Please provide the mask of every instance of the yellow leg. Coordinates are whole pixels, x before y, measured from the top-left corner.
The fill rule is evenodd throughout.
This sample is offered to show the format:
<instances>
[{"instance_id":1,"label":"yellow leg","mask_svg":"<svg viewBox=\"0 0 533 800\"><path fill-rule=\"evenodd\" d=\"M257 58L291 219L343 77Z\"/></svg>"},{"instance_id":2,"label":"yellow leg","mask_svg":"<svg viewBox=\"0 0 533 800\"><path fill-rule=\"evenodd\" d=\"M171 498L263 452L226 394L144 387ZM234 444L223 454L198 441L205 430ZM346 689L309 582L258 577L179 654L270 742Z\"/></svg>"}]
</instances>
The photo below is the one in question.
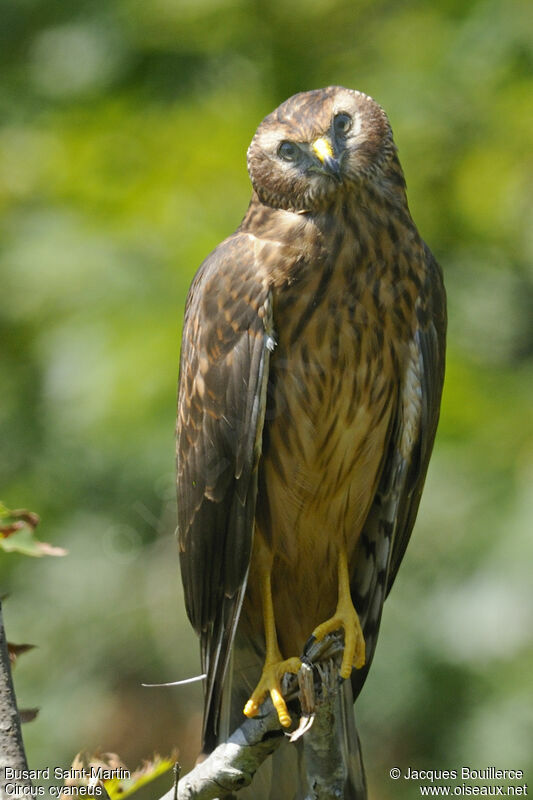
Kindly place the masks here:
<instances>
[{"instance_id":1,"label":"yellow leg","mask_svg":"<svg viewBox=\"0 0 533 800\"><path fill-rule=\"evenodd\" d=\"M351 598L347 557L346 551L344 547L339 551L338 568L338 604L334 615L316 628L313 632L314 638L318 641L322 640L326 635L340 629L344 629L345 639L343 658L340 671L340 675L344 680L351 676L352 667L359 669L365 665L365 642L359 619Z\"/></svg>"},{"instance_id":2,"label":"yellow leg","mask_svg":"<svg viewBox=\"0 0 533 800\"><path fill-rule=\"evenodd\" d=\"M281 692L281 680L285 673L297 673L301 665L300 659L296 657L283 660L278 643L276 629L271 587L270 568L261 573L261 592L265 633L266 649L265 662L260 680L244 708L244 714L248 717L255 716L269 692L281 725L288 728L292 722L284 699Z\"/></svg>"}]
</instances>

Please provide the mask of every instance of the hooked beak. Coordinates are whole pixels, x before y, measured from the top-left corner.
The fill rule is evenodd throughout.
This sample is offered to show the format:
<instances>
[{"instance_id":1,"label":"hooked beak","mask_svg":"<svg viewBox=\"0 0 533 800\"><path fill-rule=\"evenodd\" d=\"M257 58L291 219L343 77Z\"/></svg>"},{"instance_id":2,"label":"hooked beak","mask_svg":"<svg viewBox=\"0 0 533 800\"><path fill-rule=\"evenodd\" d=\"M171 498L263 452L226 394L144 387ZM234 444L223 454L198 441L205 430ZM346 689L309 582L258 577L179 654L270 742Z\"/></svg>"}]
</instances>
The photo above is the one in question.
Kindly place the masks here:
<instances>
[{"instance_id":1,"label":"hooked beak","mask_svg":"<svg viewBox=\"0 0 533 800\"><path fill-rule=\"evenodd\" d=\"M325 137L321 137L312 143L312 151L318 159L323 167L323 171L328 175L340 182L341 178L339 161L335 158L332 146L330 140Z\"/></svg>"}]
</instances>

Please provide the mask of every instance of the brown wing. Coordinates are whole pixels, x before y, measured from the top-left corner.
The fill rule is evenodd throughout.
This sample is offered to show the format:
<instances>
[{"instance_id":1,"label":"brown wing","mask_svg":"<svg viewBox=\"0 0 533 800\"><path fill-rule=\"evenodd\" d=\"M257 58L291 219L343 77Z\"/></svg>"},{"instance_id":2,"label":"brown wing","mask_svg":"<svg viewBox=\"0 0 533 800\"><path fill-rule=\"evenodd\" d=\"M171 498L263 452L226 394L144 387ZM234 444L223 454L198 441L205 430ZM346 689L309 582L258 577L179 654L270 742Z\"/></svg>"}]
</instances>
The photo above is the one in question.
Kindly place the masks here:
<instances>
[{"instance_id":1,"label":"brown wing","mask_svg":"<svg viewBox=\"0 0 533 800\"><path fill-rule=\"evenodd\" d=\"M416 518L437 428L444 375L446 322L446 302L441 270L428 248L425 246L427 273L416 308L418 323L411 346L411 358L399 393L396 418L392 427L380 484L359 541L352 581L352 595L364 630L367 658L364 669L353 673L352 678L355 698L361 689L369 669L377 640L383 603L393 584L408 543ZM411 403L411 396L417 399Z\"/></svg>"},{"instance_id":2,"label":"brown wing","mask_svg":"<svg viewBox=\"0 0 533 800\"><path fill-rule=\"evenodd\" d=\"M416 372L418 376L422 402L420 412L418 437L414 443L398 508L397 519L387 583L387 595L391 589L407 546L416 518L435 437L439 418L441 397L444 377L446 324L446 301L441 270L427 246L425 248L428 267L428 278L424 290L428 296L427 306L421 306L418 311L418 327L416 331L416 350L418 361Z\"/></svg>"},{"instance_id":3,"label":"brown wing","mask_svg":"<svg viewBox=\"0 0 533 800\"><path fill-rule=\"evenodd\" d=\"M270 349L275 345L271 332L271 308L269 292L259 280L253 250L248 236L236 234L219 246L201 266L192 284L187 300L182 343L178 397L177 444L178 482L178 526L181 568L187 613L201 640L202 667L207 674L204 722L204 740L211 747L217 731L222 688L245 589L251 553L257 485L257 465L259 460Z\"/></svg>"}]
</instances>

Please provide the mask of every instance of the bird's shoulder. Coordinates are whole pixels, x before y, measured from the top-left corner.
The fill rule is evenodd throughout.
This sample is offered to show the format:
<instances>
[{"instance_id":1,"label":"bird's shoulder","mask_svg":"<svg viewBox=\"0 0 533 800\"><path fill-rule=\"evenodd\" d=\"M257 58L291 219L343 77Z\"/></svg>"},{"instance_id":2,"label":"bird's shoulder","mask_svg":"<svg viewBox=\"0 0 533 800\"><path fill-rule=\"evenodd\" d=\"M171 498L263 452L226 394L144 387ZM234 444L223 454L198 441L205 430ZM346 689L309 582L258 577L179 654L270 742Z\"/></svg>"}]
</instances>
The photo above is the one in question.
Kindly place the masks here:
<instances>
[{"instance_id":1,"label":"bird's shoulder","mask_svg":"<svg viewBox=\"0 0 533 800\"><path fill-rule=\"evenodd\" d=\"M255 326L258 320L264 320L268 303L269 283L257 252L257 247L251 237L237 230L214 249L200 265L191 284L186 301L184 325L184 337L193 336L197 333L203 333L204 337L214 338L213 346L228 346L242 333Z\"/></svg>"},{"instance_id":2,"label":"bird's shoulder","mask_svg":"<svg viewBox=\"0 0 533 800\"><path fill-rule=\"evenodd\" d=\"M250 284L260 284L262 275L258 274L255 248L249 238L237 230L215 247L199 266L191 284L187 298L187 307L194 306L210 297L222 296L226 291L232 297L239 293L245 294Z\"/></svg>"},{"instance_id":3,"label":"bird's shoulder","mask_svg":"<svg viewBox=\"0 0 533 800\"><path fill-rule=\"evenodd\" d=\"M288 286L301 277L307 266L318 267L327 258L327 250L323 231L314 213L301 212L272 207L260 201L254 192L246 214L237 232L246 237L253 245L256 255L256 267L264 278L274 290L281 286Z\"/></svg>"}]
</instances>

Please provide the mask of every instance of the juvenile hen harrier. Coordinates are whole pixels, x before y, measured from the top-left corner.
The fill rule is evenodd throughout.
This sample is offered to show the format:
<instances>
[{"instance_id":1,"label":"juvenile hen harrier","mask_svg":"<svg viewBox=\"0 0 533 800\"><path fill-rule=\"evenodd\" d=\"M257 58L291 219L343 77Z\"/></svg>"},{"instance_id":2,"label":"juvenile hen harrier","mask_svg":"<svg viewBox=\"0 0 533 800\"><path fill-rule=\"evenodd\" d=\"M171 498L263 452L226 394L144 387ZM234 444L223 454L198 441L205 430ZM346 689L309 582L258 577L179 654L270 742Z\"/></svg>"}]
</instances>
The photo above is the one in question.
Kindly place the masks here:
<instances>
[{"instance_id":1,"label":"juvenile hen harrier","mask_svg":"<svg viewBox=\"0 0 533 800\"><path fill-rule=\"evenodd\" d=\"M242 720L242 713L253 717L269 692L283 727L291 722L280 688L282 674L297 671L304 646L312 632L316 639L343 628L345 641L340 677L346 679L345 704L350 706L362 687L374 653L384 598L391 589L414 525L437 425L444 369L445 297L440 268L418 233L409 212L404 179L388 120L382 108L365 94L338 86L294 95L261 122L248 151L248 168L253 187L251 203L239 228L207 257L195 276L187 298L181 355L177 431L179 544L187 613L200 638L203 669L207 673L203 737L207 753ZM365 797L357 736L342 743L347 766L345 798ZM298 771L279 768L274 789L252 795L284 799L306 795L296 784Z\"/></svg>"}]
</instances>

